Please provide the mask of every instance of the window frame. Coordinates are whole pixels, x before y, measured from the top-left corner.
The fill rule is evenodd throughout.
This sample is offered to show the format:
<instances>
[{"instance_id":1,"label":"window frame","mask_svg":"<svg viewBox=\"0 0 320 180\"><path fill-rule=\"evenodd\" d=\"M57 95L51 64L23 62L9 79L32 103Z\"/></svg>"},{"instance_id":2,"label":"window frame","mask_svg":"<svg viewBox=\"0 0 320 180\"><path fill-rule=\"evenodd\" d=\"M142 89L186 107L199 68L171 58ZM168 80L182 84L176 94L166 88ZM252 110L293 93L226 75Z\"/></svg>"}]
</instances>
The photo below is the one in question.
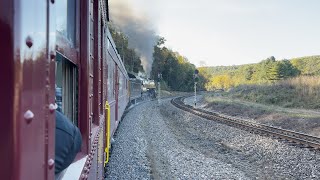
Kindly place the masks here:
<instances>
[{"instance_id":1,"label":"window frame","mask_svg":"<svg viewBox=\"0 0 320 180\"><path fill-rule=\"evenodd\" d=\"M56 53L62 56L63 58L74 66L77 72L77 78L73 81L77 83L77 88L75 88L77 92L75 92L72 94L79 97L75 97L76 99L76 106L72 109L77 108L77 115L75 115L77 119L72 119L72 122L76 121L76 127L80 127L81 126L80 117L80 83L80 77L81 73L80 64L79 52L80 44L80 16L79 18L80 12L80 4L81 3L76 0L74 0L74 7L70 8L75 12L71 12L67 11L66 15L67 24L69 23L74 25L75 26L71 29L74 29L73 41L71 41L64 35L56 29ZM65 94L63 89L62 92L62 102L65 97ZM68 1L67 3L67 10L70 4ZM74 15L73 17L68 16L71 14L75 14ZM71 19L75 20L73 21L75 22L70 22ZM67 29L67 33L71 30ZM63 80L63 84L64 82L66 80ZM64 67L61 68L64 69Z\"/></svg>"},{"instance_id":2,"label":"window frame","mask_svg":"<svg viewBox=\"0 0 320 180\"><path fill-rule=\"evenodd\" d=\"M69 39L60 33L58 33L56 28L56 53L60 54L76 67L78 76L76 80L78 85L77 92L74 93L77 94L77 125L81 133L82 137L82 146L81 150L78 154L76 159L83 157L89 152L90 144L88 144L88 140L90 135L90 126L88 118L84 117L83 113L88 114L88 106L87 108L88 99L83 98L81 94L88 94L88 90L84 89L88 87L87 81L88 77L88 70L86 69L88 64L87 59L89 58L87 42L85 40L89 35L89 28L85 22L87 20L89 23L89 1L75 1L75 7L71 9L75 10L75 16L74 20L75 30L74 41L67 40ZM80 43L85 44L85 46L80 46ZM80 19L84 23L81 24ZM83 54L83 57L79 56ZM82 32L82 34L79 33Z\"/></svg>"}]
</instances>

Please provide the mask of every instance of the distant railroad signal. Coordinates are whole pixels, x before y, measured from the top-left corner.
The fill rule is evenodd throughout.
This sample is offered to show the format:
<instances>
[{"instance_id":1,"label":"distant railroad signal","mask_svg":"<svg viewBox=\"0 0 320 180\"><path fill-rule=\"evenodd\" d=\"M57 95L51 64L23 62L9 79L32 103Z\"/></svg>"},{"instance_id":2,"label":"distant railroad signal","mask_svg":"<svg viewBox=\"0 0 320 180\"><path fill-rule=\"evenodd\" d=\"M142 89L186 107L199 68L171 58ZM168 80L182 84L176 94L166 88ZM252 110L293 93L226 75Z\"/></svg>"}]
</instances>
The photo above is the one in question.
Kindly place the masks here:
<instances>
[{"instance_id":1,"label":"distant railroad signal","mask_svg":"<svg viewBox=\"0 0 320 180\"><path fill-rule=\"evenodd\" d=\"M193 77L195 82L198 82L199 81L198 74L199 74L199 70L196 69L194 72Z\"/></svg>"},{"instance_id":2,"label":"distant railroad signal","mask_svg":"<svg viewBox=\"0 0 320 180\"><path fill-rule=\"evenodd\" d=\"M161 85L162 73L158 72L158 103L160 103L160 101L161 93L160 95L161 89L160 87Z\"/></svg>"},{"instance_id":3,"label":"distant railroad signal","mask_svg":"<svg viewBox=\"0 0 320 180\"><path fill-rule=\"evenodd\" d=\"M196 107L197 101L197 92L196 94L197 90L197 83L199 79L198 76L199 71L196 69L194 72L193 76L194 80L194 107Z\"/></svg>"},{"instance_id":4,"label":"distant railroad signal","mask_svg":"<svg viewBox=\"0 0 320 180\"><path fill-rule=\"evenodd\" d=\"M161 81L162 77L162 74L160 73L158 73L158 81Z\"/></svg>"}]
</instances>

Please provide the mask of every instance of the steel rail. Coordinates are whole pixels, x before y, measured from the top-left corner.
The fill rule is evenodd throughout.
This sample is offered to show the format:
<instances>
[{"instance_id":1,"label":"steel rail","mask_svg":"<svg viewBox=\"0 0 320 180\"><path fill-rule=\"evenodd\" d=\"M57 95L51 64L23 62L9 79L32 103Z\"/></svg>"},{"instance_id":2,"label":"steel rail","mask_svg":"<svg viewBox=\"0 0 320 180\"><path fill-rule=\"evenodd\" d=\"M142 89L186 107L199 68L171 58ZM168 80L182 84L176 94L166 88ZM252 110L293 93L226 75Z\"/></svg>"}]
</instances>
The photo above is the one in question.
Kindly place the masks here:
<instances>
[{"instance_id":1,"label":"steel rail","mask_svg":"<svg viewBox=\"0 0 320 180\"><path fill-rule=\"evenodd\" d=\"M288 141L291 143L295 143L302 146L300 147L306 147L315 149L320 150L320 138L306 134L301 133L272 126L268 125L262 124L257 123L242 119L226 115L208 111L206 110L195 108L192 106L186 104L182 101L186 98L184 97L179 97L171 100L171 103L175 106L181 109L191 113L197 115L206 119L217 121L225 124L244 129L250 132L263 134L271 136L275 138L283 139Z\"/></svg>"}]
</instances>

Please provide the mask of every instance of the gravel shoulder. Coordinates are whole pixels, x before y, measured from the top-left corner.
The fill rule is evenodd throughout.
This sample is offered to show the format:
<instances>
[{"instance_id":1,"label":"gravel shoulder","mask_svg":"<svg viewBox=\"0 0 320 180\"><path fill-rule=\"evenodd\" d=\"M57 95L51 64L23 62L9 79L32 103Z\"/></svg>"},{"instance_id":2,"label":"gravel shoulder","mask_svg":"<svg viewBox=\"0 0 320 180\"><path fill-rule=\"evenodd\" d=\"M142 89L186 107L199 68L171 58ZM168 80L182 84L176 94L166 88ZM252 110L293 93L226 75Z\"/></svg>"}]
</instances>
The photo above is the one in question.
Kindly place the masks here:
<instances>
[{"instance_id":1,"label":"gravel shoulder","mask_svg":"<svg viewBox=\"0 0 320 180\"><path fill-rule=\"evenodd\" d=\"M106 174L106 179L320 179L320 153L318 152L299 148L265 137L257 135L195 116L191 114L178 109L171 105L169 100L162 100L160 105L155 101L147 102L136 107L129 111L122 121L116 134Z\"/></svg>"}]
</instances>

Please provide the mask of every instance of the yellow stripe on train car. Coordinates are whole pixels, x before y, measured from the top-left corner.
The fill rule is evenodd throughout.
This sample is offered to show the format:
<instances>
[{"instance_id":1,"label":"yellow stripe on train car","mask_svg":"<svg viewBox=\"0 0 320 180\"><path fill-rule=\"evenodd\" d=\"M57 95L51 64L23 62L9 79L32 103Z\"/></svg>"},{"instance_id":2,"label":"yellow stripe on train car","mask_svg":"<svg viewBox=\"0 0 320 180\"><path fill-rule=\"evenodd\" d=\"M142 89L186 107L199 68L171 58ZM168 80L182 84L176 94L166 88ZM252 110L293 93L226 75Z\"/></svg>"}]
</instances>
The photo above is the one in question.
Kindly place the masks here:
<instances>
[{"instance_id":1,"label":"yellow stripe on train car","mask_svg":"<svg viewBox=\"0 0 320 180\"><path fill-rule=\"evenodd\" d=\"M106 140L105 155L106 158L104 163L104 167L105 167L109 160L109 156L110 142L110 120L111 122L110 117L110 106L107 100L105 106L106 113L105 118L106 116L106 138L105 136Z\"/></svg>"}]
</instances>

